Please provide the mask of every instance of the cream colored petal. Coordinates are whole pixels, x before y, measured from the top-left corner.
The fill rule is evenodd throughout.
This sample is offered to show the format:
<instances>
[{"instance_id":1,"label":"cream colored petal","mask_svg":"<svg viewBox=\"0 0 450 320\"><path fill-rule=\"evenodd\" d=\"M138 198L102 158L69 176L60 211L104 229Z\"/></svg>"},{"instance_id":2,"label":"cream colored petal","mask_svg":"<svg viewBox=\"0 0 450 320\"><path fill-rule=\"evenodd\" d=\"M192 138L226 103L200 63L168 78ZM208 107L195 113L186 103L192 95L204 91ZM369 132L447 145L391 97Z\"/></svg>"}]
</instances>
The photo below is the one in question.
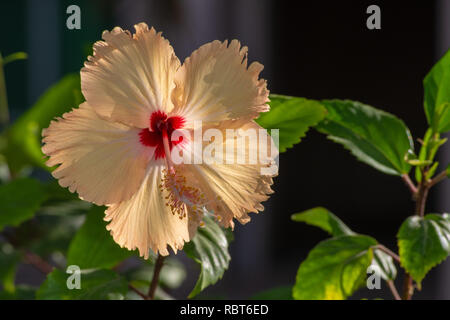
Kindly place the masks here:
<instances>
[{"instance_id":1,"label":"cream colored petal","mask_svg":"<svg viewBox=\"0 0 450 320\"><path fill-rule=\"evenodd\" d=\"M100 205L119 202L130 198L137 191L145 176L146 168L152 150L143 146L139 141L139 130L117 123L102 120L87 103L83 103L79 108L63 115L63 117L51 122L49 128L43 130L43 144L42 150L48 157L47 166L59 165L52 173L54 177L58 179L61 186L68 187L71 192L77 192L83 199Z\"/></svg>"},{"instance_id":2,"label":"cream colored petal","mask_svg":"<svg viewBox=\"0 0 450 320\"><path fill-rule=\"evenodd\" d=\"M275 148L271 139L264 130L263 134L258 130L262 127L253 122L233 121L226 121L216 128L223 132L223 164L213 163L209 164L205 163L206 156L203 154L202 164L197 164L185 165L184 174L199 187L204 194L208 202L207 208L220 216L222 224L226 227L234 227L232 219L235 218L243 224L250 221L249 212L256 213L265 209L261 203L269 198L269 194L273 193L271 186L273 183L273 177L277 175L277 168L273 158L270 154L271 148ZM235 155L237 151L231 148L227 151L226 144L235 139L228 139L225 133L226 129L235 129L238 128L245 130L252 129L257 130L259 135L264 135L266 139L267 147L266 157L257 156L256 164L249 164L249 153L258 154L260 149L261 145L250 145L250 143L245 145L245 164L240 164L234 163L228 164L225 160L228 155ZM275 172L268 174L262 174L262 168L267 168L271 166L275 166Z\"/></svg>"},{"instance_id":3,"label":"cream colored petal","mask_svg":"<svg viewBox=\"0 0 450 320\"><path fill-rule=\"evenodd\" d=\"M215 122L243 117L255 118L262 112L268 111L269 108L267 104L269 92L266 87L266 81L258 78L264 66L254 61L247 69L247 47L242 47L236 39L229 43L216 41L203 45L188 58L177 72L175 79L176 88L173 92L172 98L176 107L174 113L185 116L187 121L186 125L191 126L193 121L200 120L207 122Z\"/></svg>"},{"instance_id":4,"label":"cream colored petal","mask_svg":"<svg viewBox=\"0 0 450 320\"><path fill-rule=\"evenodd\" d=\"M168 246L170 246L175 252L182 249L185 242L188 242L193 236L198 225L191 223L188 217L181 219L176 215L173 215L165 204L164 194L161 193L157 186L161 183L163 164L156 166L151 167L142 185L138 191L130 200L120 203L111 205L106 212L105 220L110 222L107 227L111 232L114 239L121 247L125 247L131 250L138 249L141 256L148 259L150 249L162 255L169 255Z\"/></svg>"},{"instance_id":5,"label":"cream colored petal","mask_svg":"<svg viewBox=\"0 0 450 320\"><path fill-rule=\"evenodd\" d=\"M170 97L174 84L174 77L180 63L168 41L153 29L149 30L145 22L135 26L136 32L133 36L129 32L117 27L110 32L106 30L102 36L103 40L94 44L94 55L89 57L81 71L81 85L82 91L87 101L101 117L141 128L148 127L151 113L157 110L170 111L173 107Z\"/></svg>"}]
</instances>

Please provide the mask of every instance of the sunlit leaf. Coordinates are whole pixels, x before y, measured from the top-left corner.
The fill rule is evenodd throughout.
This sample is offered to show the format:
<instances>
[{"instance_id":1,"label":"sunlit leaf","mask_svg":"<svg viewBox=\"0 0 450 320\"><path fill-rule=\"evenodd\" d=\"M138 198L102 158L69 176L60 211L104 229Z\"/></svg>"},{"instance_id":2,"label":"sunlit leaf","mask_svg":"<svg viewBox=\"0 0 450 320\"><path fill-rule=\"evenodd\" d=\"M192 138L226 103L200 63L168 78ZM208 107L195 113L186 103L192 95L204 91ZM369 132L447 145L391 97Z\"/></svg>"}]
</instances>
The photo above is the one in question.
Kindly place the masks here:
<instances>
[{"instance_id":1,"label":"sunlit leaf","mask_svg":"<svg viewBox=\"0 0 450 320\"><path fill-rule=\"evenodd\" d=\"M329 139L341 144L350 151L359 160L387 174L400 175L409 172L410 166L405 160L405 156L409 150L414 150L414 148L409 130L402 121L393 115L383 111L358 102L346 100L326 100L322 102L328 111L327 118L316 127L320 132L327 134Z\"/></svg>"},{"instance_id":2,"label":"sunlit leaf","mask_svg":"<svg viewBox=\"0 0 450 320\"><path fill-rule=\"evenodd\" d=\"M428 123L438 132L445 132L450 130L450 55L450 51L447 52L433 67L424 79L424 105Z\"/></svg>"},{"instance_id":3,"label":"sunlit leaf","mask_svg":"<svg viewBox=\"0 0 450 320\"><path fill-rule=\"evenodd\" d=\"M419 285L429 270L446 259L450 252L450 216L447 214L440 215L436 214L429 214L424 217L414 216L408 218L401 226L397 235L401 264Z\"/></svg>"},{"instance_id":4,"label":"sunlit leaf","mask_svg":"<svg viewBox=\"0 0 450 320\"><path fill-rule=\"evenodd\" d=\"M298 222L303 222L320 228L328 233L333 236L348 235L354 234L338 217L326 209L322 207L316 207L299 213L293 214L291 217L292 220Z\"/></svg>"},{"instance_id":5,"label":"sunlit leaf","mask_svg":"<svg viewBox=\"0 0 450 320\"><path fill-rule=\"evenodd\" d=\"M293 97L278 95L271 95L270 111L265 113L261 113L259 118L255 121L270 132L270 129L279 129L279 152L284 152L295 144L299 143L310 127L315 125L324 118L326 112L322 105L316 101L303 98Z\"/></svg>"},{"instance_id":6,"label":"sunlit leaf","mask_svg":"<svg viewBox=\"0 0 450 320\"><path fill-rule=\"evenodd\" d=\"M294 299L303 300L336 300L345 299L350 296L358 289L364 286L365 282L367 269L370 265L373 257L372 246L377 244L376 240L368 236L356 235L347 235L329 239L321 242L314 248L310 251L306 260L302 262L298 270L295 284L293 288L293 295Z\"/></svg>"},{"instance_id":7,"label":"sunlit leaf","mask_svg":"<svg viewBox=\"0 0 450 320\"><path fill-rule=\"evenodd\" d=\"M320 228L335 237L345 235L357 235L335 215L325 208L321 207L316 207L291 216L292 221L303 222L316 227ZM375 248L374 247L373 254L374 252L372 264L378 267L381 277L386 280L390 280L395 279L397 271L392 257L379 249Z\"/></svg>"}]
</instances>

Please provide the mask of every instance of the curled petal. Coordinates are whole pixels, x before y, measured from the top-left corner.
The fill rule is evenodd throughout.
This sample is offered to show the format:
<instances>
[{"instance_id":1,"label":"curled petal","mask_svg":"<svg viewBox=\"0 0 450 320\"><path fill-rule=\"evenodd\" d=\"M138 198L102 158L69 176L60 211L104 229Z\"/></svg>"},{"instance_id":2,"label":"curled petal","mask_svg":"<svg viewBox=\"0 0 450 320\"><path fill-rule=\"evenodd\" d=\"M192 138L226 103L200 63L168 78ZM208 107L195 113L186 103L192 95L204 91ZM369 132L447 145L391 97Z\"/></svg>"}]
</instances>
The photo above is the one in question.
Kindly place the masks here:
<instances>
[{"instance_id":1,"label":"curled petal","mask_svg":"<svg viewBox=\"0 0 450 320\"><path fill-rule=\"evenodd\" d=\"M137 190L145 177L146 167L151 156L151 150L143 146L139 141L139 129L134 129L122 124L106 121L100 118L87 103L83 103L80 107L51 122L49 128L43 130L43 145L42 150L49 158L46 164L50 166L59 165L51 174L58 179L61 186L68 187L71 192L76 192L85 200L101 205L119 202L129 199Z\"/></svg>"},{"instance_id":2,"label":"curled petal","mask_svg":"<svg viewBox=\"0 0 450 320\"><path fill-rule=\"evenodd\" d=\"M241 47L239 41L234 40L229 43L225 42L215 41L204 45L192 53L177 72L175 79L176 86L172 96L175 106L174 113L184 116L188 120L187 127L191 121L200 120L207 122L217 122L229 119L246 118L257 118L260 112L264 112L270 110L267 104L269 92L266 86L266 81L258 77L263 68L261 64L254 62L247 68L247 47Z\"/></svg>"},{"instance_id":3,"label":"curled petal","mask_svg":"<svg viewBox=\"0 0 450 320\"><path fill-rule=\"evenodd\" d=\"M223 121L220 126L215 128L223 132L223 143L216 144L216 150L220 149L223 154L222 158L223 162L206 162L205 154L203 154L202 163L183 166L185 174L190 181L195 181L195 185L205 194L208 203L207 209L213 212L225 227L234 227L233 218L244 224L250 221L249 212L257 213L265 209L261 203L269 198L269 194L273 193L271 186L278 170L273 157L272 148L275 148L271 138L264 129L252 121ZM226 135L226 129L234 129L239 128L246 131L250 129L256 131L259 139L264 136L265 147L264 156L259 153L262 144L245 143L244 164L237 163L237 155L240 151L236 149L235 139ZM250 163L250 153L257 156L256 162ZM235 146L227 149L227 144ZM227 159L234 159L228 164ZM200 156L192 152L196 158ZM263 171L271 167L272 170Z\"/></svg>"},{"instance_id":4,"label":"curled petal","mask_svg":"<svg viewBox=\"0 0 450 320\"><path fill-rule=\"evenodd\" d=\"M133 36L128 32L117 27L110 31L105 31L101 37L105 40L94 43L94 55L89 57L81 71L81 85L82 91L87 101L101 117L141 128L148 127L151 113L158 110L169 112L173 107L170 97L174 84L174 77L180 63L168 41L153 29L149 29L144 22L135 26L136 32Z\"/></svg>"}]
</instances>

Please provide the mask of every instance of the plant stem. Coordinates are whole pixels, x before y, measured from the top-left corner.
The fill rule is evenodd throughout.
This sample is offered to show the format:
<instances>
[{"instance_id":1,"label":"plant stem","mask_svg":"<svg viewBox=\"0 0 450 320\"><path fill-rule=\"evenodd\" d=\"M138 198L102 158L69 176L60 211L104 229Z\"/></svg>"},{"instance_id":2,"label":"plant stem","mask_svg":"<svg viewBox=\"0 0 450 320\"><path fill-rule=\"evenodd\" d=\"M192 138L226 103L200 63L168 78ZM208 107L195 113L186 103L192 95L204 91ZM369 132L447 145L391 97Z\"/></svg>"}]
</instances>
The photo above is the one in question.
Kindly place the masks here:
<instances>
[{"instance_id":1,"label":"plant stem","mask_svg":"<svg viewBox=\"0 0 450 320\"><path fill-rule=\"evenodd\" d=\"M146 295L138 289L132 285L130 284L128 284L129 289L133 291L137 294L142 298L145 300L148 300L149 299L147 295Z\"/></svg>"},{"instance_id":2,"label":"plant stem","mask_svg":"<svg viewBox=\"0 0 450 320\"><path fill-rule=\"evenodd\" d=\"M0 52L0 124L2 127L6 126L9 122L9 112L7 96L6 85L4 74L4 70L3 68L4 66L2 54Z\"/></svg>"},{"instance_id":3,"label":"plant stem","mask_svg":"<svg viewBox=\"0 0 450 320\"><path fill-rule=\"evenodd\" d=\"M381 244L379 244L374 247L374 248L384 252L393 258L396 262L400 263L400 257L395 253L383 245Z\"/></svg>"},{"instance_id":4,"label":"plant stem","mask_svg":"<svg viewBox=\"0 0 450 320\"><path fill-rule=\"evenodd\" d=\"M401 300L401 298L392 280L388 280L386 281L396 301L397 300Z\"/></svg>"},{"instance_id":5,"label":"plant stem","mask_svg":"<svg viewBox=\"0 0 450 320\"><path fill-rule=\"evenodd\" d=\"M405 275L403 287L403 294L402 296L403 300L411 300L411 298L414 292L413 280L411 276L407 273Z\"/></svg>"},{"instance_id":6,"label":"plant stem","mask_svg":"<svg viewBox=\"0 0 450 320\"><path fill-rule=\"evenodd\" d=\"M429 189L429 185L423 178L419 185L419 187L417 193L416 206L415 210L415 214L421 217L425 216L424 215L426 202L428 194ZM425 176L425 174L422 175Z\"/></svg>"},{"instance_id":7,"label":"plant stem","mask_svg":"<svg viewBox=\"0 0 450 320\"><path fill-rule=\"evenodd\" d=\"M431 180L430 180L428 184L428 188L430 188L436 184L444 180L448 177L447 175L447 171L445 170L443 171L437 175Z\"/></svg>"},{"instance_id":8,"label":"plant stem","mask_svg":"<svg viewBox=\"0 0 450 320\"><path fill-rule=\"evenodd\" d=\"M411 192L414 197L417 193L417 188L413 182L412 181L408 174L404 174L401 176L405 183L407 185Z\"/></svg>"},{"instance_id":9,"label":"plant stem","mask_svg":"<svg viewBox=\"0 0 450 320\"><path fill-rule=\"evenodd\" d=\"M159 280L159 276L164 263L164 256L162 256L158 254L158 256L155 263L155 266L152 280L150 285L148 294L148 298L152 300L154 299L155 292L158 285Z\"/></svg>"},{"instance_id":10,"label":"plant stem","mask_svg":"<svg viewBox=\"0 0 450 320\"><path fill-rule=\"evenodd\" d=\"M33 266L44 274L48 274L53 271L53 266L44 260L39 256L29 251L25 251L25 261L33 265Z\"/></svg>"},{"instance_id":11,"label":"plant stem","mask_svg":"<svg viewBox=\"0 0 450 320\"><path fill-rule=\"evenodd\" d=\"M415 214L420 217L424 217L426 203L429 189L433 185L438 182L442 180L442 173L437 176L430 182L427 181L423 178L419 184L417 192L415 199L416 204L415 207ZM414 286L412 277L407 272L405 275L403 289L403 300L410 300L414 292ZM426 170L422 168L422 177L426 176ZM437 182L432 183L436 180Z\"/></svg>"}]
</instances>

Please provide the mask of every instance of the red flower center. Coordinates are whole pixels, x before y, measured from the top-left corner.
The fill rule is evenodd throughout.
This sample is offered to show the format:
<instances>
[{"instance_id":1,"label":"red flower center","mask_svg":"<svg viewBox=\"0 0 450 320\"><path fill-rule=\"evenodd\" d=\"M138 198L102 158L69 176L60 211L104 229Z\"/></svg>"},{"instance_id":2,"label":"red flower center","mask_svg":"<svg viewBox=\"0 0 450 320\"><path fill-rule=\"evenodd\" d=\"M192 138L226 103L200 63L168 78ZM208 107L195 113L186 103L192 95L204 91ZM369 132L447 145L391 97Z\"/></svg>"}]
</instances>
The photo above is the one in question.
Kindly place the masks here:
<instances>
[{"instance_id":1,"label":"red flower center","mask_svg":"<svg viewBox=\"0 0 450 320\"><path fill-rule=\"evenodd\" d=\"M145 146L156 147L155 152L155 159L161 158L165 158L164 144L163 140L165 136L168 138L170 150L172 150L172 147L182 142L184 137L180 136L176 142L171 140L172 133L177 129L181 129L185 123L185 119L180 116L176 116L168 117L164 112L160 111L156 111L151 114L150 119L150 124L149 128L142 129L139 134L140 138L140 142Z\"/></svg>"}]
</instances>

